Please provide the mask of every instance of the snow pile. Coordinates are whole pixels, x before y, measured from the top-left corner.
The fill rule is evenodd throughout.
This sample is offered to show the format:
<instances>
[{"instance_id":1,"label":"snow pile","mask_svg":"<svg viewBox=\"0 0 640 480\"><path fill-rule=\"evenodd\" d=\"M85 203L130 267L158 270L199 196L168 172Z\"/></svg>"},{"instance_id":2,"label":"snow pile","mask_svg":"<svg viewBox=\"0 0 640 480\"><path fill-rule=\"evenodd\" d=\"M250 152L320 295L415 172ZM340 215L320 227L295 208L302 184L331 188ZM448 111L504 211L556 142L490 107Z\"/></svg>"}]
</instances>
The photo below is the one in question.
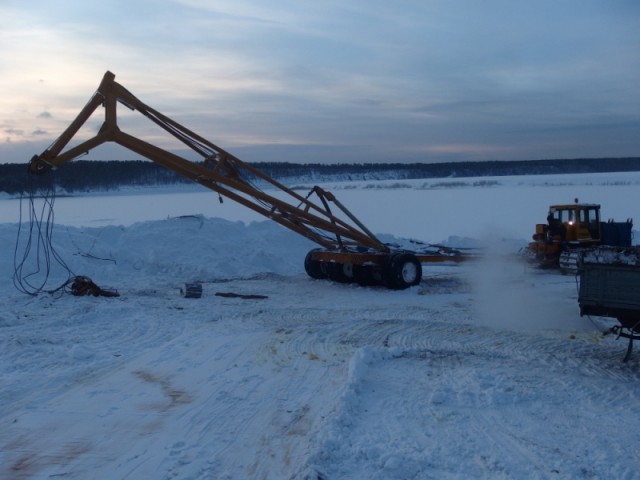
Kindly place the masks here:
<instances>
[{"instance_id":1,"label":"snow pile","mask_svg":"<svg viewBox=\"0 0 640 480\"><path fill-rule=\"evenodd\" d=\"M58 225L54 227L53 248L74 275L86 275L97 282L136 288L145 280L154 285L179 285L183 283L220 281L230 278L248 278L259 273L285 274L300 269L300 260L314 244L266 222L256 223L250 226L240 222L232 222L220 219L206 219L200 215L173 218L158 222L140 222L129 227L113 226L98 228L81 228ZM35 246L23 227L17 249L19 259L30 245L28 262L23 272L39 272L29 277L35 286L47 275L64 279L63 269L52 259L51 272L36 264L43 261L43 251L35 251L46 239L40 239ZM7 236L7 244L15 243L15 237ZM5 271L11 271L8 264Z\"/></svg>"}]
</instances>

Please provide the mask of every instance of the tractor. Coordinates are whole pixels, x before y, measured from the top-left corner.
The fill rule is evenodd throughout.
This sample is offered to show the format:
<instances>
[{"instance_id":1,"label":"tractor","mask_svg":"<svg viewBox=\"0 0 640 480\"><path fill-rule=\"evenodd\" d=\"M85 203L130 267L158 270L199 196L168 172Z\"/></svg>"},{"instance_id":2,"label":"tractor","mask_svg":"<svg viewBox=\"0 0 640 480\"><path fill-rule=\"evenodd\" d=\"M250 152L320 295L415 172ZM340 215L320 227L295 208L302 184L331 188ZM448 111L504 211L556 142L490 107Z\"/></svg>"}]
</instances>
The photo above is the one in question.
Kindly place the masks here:
<instances>
[{"instance_id":1,"label":"tractor","mask_svg":"<svg viewBox=\"0 0 640 480\"><path fill-rule=\"evenodd\" d=\"M615 246L622 247L631 246L632 238L632 220L628 219L623 222L616 222L612 220L605 222L601 221L600 204L582 203L576 198L573 204L563 204L551 205L547 217L547 224L537 224L535 234L526 251L528 259L543 268L559 268L562 273L576 273L580 254L585 251L598 246Z\"/></svg>"}]
</instances>

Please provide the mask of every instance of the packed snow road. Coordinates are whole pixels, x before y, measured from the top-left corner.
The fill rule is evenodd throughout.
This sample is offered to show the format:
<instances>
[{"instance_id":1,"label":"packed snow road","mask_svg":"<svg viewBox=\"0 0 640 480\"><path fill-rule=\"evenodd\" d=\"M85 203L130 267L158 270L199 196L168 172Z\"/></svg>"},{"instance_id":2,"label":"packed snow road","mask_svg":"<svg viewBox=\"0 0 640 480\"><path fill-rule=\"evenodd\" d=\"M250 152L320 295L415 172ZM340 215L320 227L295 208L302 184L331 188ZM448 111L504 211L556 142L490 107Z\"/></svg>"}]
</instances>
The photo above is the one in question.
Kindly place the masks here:
<instances>
[{"instance_id":1,"label":"packed snow road","mask_svg":"<svg viewBox=\"0 0 640 480\"><path fill-rule=\"evenodd\" d=\"M8 278L1 286L5 304L0 313L1 347L0 478L238 479L251 478L339 479L510 478L637 478L640 455L634 447L640 416L639 357L622 364L625 343L599 334L607 325L578 317L575 278L537 272L498 256L459 266L426 266L423 283L404 292L311 280L300 265L310 245L267 222L246 225L215 219L185 218L116 227L85 229L64 227L56 234L56 249L75 273L88 275L102 286L118 288L120 298L76 297L62 293L27 296L15 291ZM203 281L203 296L198 299L183 298L178 289L193 280ZM14 242L16 225L0 225L3 242ZM2 256L3 272L13 271L12 253ZM219 296L227 293L265 297Z\"/></svg>"}]
</instances>

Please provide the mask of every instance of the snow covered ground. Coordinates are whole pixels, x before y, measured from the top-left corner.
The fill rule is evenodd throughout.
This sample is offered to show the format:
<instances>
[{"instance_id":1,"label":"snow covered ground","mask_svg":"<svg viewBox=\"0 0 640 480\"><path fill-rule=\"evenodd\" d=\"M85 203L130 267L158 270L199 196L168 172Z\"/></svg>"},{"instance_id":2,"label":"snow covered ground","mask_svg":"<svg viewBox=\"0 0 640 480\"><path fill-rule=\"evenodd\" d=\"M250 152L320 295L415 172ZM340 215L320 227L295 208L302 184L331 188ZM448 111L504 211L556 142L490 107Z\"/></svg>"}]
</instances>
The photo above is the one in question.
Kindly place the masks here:
<instances>
[{"instance_id":1,"label":"snow covered ground","mask_svg":"<svg viewBox=\"0 0 640 480\"><path fill-rule=\"evenodd\" d=\"M485 246L483 259L460 265L426 265L422 284L402 292L308 279L301 263L314 244L227 201L221 206L212 192L100 195L57 198L53 246L71 271L121 293L117 298L74 297L63 292L30 296L17 291L12 282L19 213L18 200L0 199L1 276L0 344L0 479L291 479L640 478L640 455L636 447L640 422L640 352L623 364L626 341L600 335L614 321L579 316L575 277L537 271L513 260L513 253L527 242L537 222L545 222L547 205L579 200L603 204L603 218L640 218L640 173L623 174L457 179L325 185L375 232L390 240L407 237L432 242ZM200 299L185 298L179 290L195 280L203 283ZM52 260L48 286L57 287L68 277ZM21 258L27 233L23 226L17 258ZM34 285L45 276L42 272L29 278ZM260 297L221 296L227 293Z\"/></svg>"}]
</instances>

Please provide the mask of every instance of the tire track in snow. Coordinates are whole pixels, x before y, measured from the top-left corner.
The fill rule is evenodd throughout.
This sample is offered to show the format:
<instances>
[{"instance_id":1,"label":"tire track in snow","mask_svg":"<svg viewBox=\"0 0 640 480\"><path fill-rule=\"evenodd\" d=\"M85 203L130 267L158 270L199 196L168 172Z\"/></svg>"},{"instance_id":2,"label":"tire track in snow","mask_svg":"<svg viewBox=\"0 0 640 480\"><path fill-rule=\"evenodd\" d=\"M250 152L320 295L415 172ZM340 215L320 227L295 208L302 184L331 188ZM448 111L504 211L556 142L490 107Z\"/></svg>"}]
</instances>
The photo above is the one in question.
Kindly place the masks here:
<instances>
[{"instance_id":1,"label":"tire track in snow","mask_svg":"<svg viewBox=\"0 0 640 480\"><path fill-rule=\"evenodd\" d=\"M274 276L225 282L224 289L245 293L267 294L268 300L251 302L213 297L214 286L205 285L205 295L198 301L130 294L128 302L109 304L115 320L106 333L127 327L115 335L123 352L140 341L143 346L136 356L123 355L95 375L72 384L68 396L39 397L33 423L52 415L75 422L78 417L100 414L105 420L99 432L83 430L81 423L68 432L70 441L88 446L74 458L45 469L42 458L55 458L56 450L46 442L52 438L27 436L14 463L34 451L42 452L35 462L43 472L79 479L89 470L127 478L188 477L197 471L202 477L295 476L311 457L318 470L331 472L326 463L335 461L338 469L345 437L356 447L345 453L380 468L379 474L425 472L438 476L455 467L445 458L455 440L440 441L450 435L468 435L472 445L481 446L480 435L489 420L504 418L496 413L482 418L472 416L473 409L499 407L509 414L492 441L505 442L513 436L516 414L512 403L501 404L511 391L520 392L528 382L543 385L550 373L556 377L554 388L566 393L575 369L610 392L610 382L637 380L606 342L593 343L586 335L570 340L566 332L535 335L474 325L472 299L457 296L451 301L446 294L424 297L413 291L394 292ZM358 424L379 421L374 412L407 412L399 425L412 425L409 432L400 431L391 421L380 426L399 448L386 453L372 450L357 435L371 435L371 428L358 430ZM395 354L396 358L373 362L367 376L348 378L349 360L366 346ZM635 400L634 392L628 389L598 397L590 387L574 393L593 413L607 401L622 409L622 402ZM511 467L489 454L468 452L474 461L467 466L498 474ZM384 362L407 362L404 370L429 373L415 378L411 385L399 384ZM147 408L169 404L164 382L190 399L164 412ZM403 388L414 399L414 388L424 393L425 405L402 401ZM497 371L507 379L476 381L485 369ZM280 291L293 291L299 300L280 303ZM43 420L36 431L59 430L60 426ZM429 468L421 452L428 446L435 466ZM30 423L25 416L5 431L20 433L20 422ZM532 440L526 436L513 451L513 457ZM512 376L514 363L526 373L522 378ZM144 382L136 371L162 382ZM100 335L93 334L86 345L98 344ZM522 460L526 465L537 465L535 457ZM473 424L474 436L460 426ZM331 435L343 437L332 448ZM354 390L349 402L340 395ZM376 390L369 395L363 385ZM380 445L378 437L367 443ZM91 309L80 317L90 318Z\"/></svg>"},{"instance_id":2,"label":"tire track in snow","mask_svg":"<svg viewBox=\"0 0 640 480\"><path fill-rule=\"evenodd\" d=\"M20 381L5 384L0 395L3 406L2 416L11 414L14 409L22 408L26 405L37 405L42 401L77 384L116 367L140 352L158 345L179 334L183 328L183 324L174 320L179 313L173 300L167 301L158 297L138 297L139 303L132 305L130 296L124 296L119 299L106 299L40 296L31 300L37 307L30 307L28 316L15 310L13 319L2 327L1 350L2 367L6 378L20 377ZM103 322L106 314L113 322ZM37 389L30 388L33 384L38 385Z\"/></svg>"},{"instance_id":3,"label":"tire track in snow","mask_svg":"<svg viewBox=\"0 0 640 480\"><path fill-rule=\"evenodd\" d=\"M589 379L576 388L574 367L558 354L550 375L548 359L537 361L534 356L513 354L517 351L500 346L466 351L455 349L396 351L384 349L363 350L335 418L327 430L324 443L310 461L310 470L326 478L342 478L357 474L369 478L457 478L474 472L481 477L502 478L546 478L592 476L599 478L619 478L634 474L622 465L629 465L629 455L640 456L627 448L635 434L633 427L621 432L620 424L610 424L611 412L617 412L621 422L640 414L639 395L635 385L639 378L638 373L624 367L613 372L595 366L596 358L586 370ZM584 438L589 438L589 451L575 451L573 446L584 445ZM424 398L424 403L407 403L405 398L416 398L416 393ZM414 373L399 378L394 375L399 371ZM607 414L603 420L597 413L605 410ZM599 458L598 462L591 464L589 458ZM619 382L625 370L625 383Z\"/></svg>"},{"instance_id":4,"label":"tire track in snow","mask_svg":"<svg viewBox=\"0 0 640 480\"><path fill-rule=\"evenodd\" d=\"M110 423L104 427L104 438L111 438L110 431L124 431L126 436L153 435L166 428L175 433L177 438L165 439L166 459L149 458L142 447L128 450L117 466L92 450L65 468L81 473L89 463L97 473L103 464L125 476L166 472L180 472L196 461L203 471L223 474L234 464L242 474L281 471L304 463L314 431L321 431L322 418L333 405L314 402L314 398L327 398L327 389L339 393L346 373L346 364L355 349L370 342L381 344L399 326L378 308L364 311L348 307L349 297L343 287L321 282L339 301L328 304L323 301L309 307L278 309L269 304L264 312L261 303L245 303L223 300L234 305L233 309L224 309L229 318L210 313L210 299L188 304L192 316L199 311L210 318L203 329L223 333L224 343L218 338L183 335L185 325L198 325L192 320L180 319L181 310L174 309L179 300L159 301L151 295L138 295L134 310L144 305L148 321L162 311L171 310L171 319L153 324L160 334L156 338L151 324L143 323L140 334L131 335L131 327L119 336L123 350L129 344L143 343L142 353L138 358L125 358L118 364L123 370L105 378L87 379L85 397ZM168 412L148 412L148 405L167 405L166 394L160 382L140 382L140 371L148 378L181 380L176 387L192 400ZM271 277L259 287L276 297L277 289L293 287L289 281L275 281ZM119 458L120 446L105 439L98 444L101 451L111 452L110 458ZM56 411L64 417L66 408L53 401L39 407L43 416ZM224 286L234 289L252 289L255 282L238 281ZM95 436L95 432L84 433L79 426L75 437ZM114 318L121 320L130 313L124 308ZM169 365L184 365L176 372L166 372ZM198 387L194 392L183 388L184 383ZM36 450L47 452L47 447L41 444ZM122 328L121 322L114 322L113 328ZM356 294L370 294L365 290L356 290ZM80 414L89 415L89 410L80 409ZM275 458L265 464L263 458ZM90 346L95 339L85 339ZM315 293L318 284L309 289ZM177 340L166 341L177 334Z\"/></svg>"}]
</instances>

